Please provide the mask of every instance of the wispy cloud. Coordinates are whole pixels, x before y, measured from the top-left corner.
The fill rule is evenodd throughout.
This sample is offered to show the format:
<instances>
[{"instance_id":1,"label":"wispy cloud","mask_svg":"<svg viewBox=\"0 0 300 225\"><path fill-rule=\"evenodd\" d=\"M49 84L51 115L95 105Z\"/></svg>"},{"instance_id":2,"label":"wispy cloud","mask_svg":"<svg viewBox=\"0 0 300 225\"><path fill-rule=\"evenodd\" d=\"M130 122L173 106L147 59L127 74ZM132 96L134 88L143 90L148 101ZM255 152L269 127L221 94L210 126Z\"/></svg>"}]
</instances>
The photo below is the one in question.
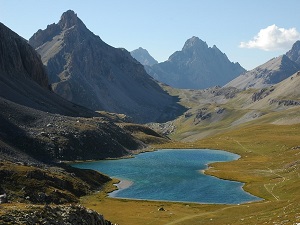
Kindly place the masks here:
<instances>
[{"instance_id":1,"label":"wispy cloud","mask_svg":"<svg viewBox=\"0 0 300 225\"><path fill-rule=\"evenodd\" d=\"M287 29L278 27L274 24L264 29L261 29L257 35L251 40L247 42L241 42L239 46L241 48L254 48L261 49L266 51L279 50L286 50L290 48L294 43L295 42L300 39L300 33L294 28Z\"/></svg>"}]
</instances>

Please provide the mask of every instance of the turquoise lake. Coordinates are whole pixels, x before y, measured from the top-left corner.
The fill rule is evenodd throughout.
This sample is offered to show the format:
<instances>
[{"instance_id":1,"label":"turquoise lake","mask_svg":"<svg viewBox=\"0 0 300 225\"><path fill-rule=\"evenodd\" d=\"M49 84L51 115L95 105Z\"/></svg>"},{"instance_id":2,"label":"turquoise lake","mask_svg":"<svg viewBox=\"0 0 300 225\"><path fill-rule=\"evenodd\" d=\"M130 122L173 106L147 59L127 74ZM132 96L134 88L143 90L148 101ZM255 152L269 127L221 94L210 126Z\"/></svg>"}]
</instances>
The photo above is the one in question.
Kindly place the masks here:
<instances>
[{"instance_id":1,"label":"turquoise lake","mask_svg":"<svg viewBox=\"0 0 300 225\"><path fill-rule=\"evenodd\" d=\"M94 162L74 164L72 166L79 168L90 169L96 170L115 178L129 182L123 182L132 184L128 187L112 193L111 197L137 199L187 202L223 204L238 204L253 201L261 200L261 199L246 192L242 189L243 183L225 180L203 174L203 170L207 169L207 164L214 162L230 161L239 159L239 155L217 150L198 149L174 150L161 150L137 155L133 158L114 160L106 160Z\"/></svg>"}]
</instances>

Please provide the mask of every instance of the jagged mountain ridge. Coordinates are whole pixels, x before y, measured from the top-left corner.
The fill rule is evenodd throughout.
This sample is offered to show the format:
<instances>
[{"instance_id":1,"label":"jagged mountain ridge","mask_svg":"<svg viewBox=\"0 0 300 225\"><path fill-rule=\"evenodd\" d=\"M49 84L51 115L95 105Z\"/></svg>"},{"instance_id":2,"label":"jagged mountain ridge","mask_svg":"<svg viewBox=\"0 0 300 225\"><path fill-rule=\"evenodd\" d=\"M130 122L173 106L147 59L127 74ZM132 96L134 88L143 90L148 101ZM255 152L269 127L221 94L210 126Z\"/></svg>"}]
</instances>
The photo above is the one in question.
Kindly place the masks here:
<instances>
[{"instance_id":1,"label":"jagged mountain ridge","mask_svg":"<svg viewBox=\"0 0 300 225\"><path fill-rule=\"evenodd\" d=\"M239 64L230 62L226 55L219 50L216 46L210 47L203 41L196 37L192 37L186 41L181 51L178 51L172 54L167 61L154 65L151 67L146 67L148 73L156 79L173 87L178 88L202 89L219 85L223 85L245 71Z\"/></svg>"},{"instance_id":2,"label":"jagged mountain ridge","mask_svg":"<svg viewBox=\"0 0 300 225\"><path fill-rule=\"evenodd\" d=\"M257 88L262 88L270 86L278 83L289 77L300 69L300 41L297 41L287 53L278 57L274 58L250 71L247 71L225 85L227 87L232 86L230 87L235 87L240 89Z\"/></svg>"},{"instance_id":3,"label":"jagged mountain ridge","mask_svg":"<svg viewBox=\"0 0 300 225\"><path fill-rule=\"evenodd\" d=\"M134 50L130 52L131 56L140 62L142 65L147 66L151 66L158 63L158 61L153 58L146 49L143 49L142 47L138 47L140 48Z\"/></svg>"},{"instance_id":4,"label":"jagged mountain ridge","mask_svg":"<svg viewBox=\"0 0 300 225\"><path fill-rule=\"evenodd\" d=\"M31 37L29 42L38 52L41 56L43 62L47 67L50 82L55 93L56 93L68 100L84 106L93 110L103 110L111 112L122 113L132 117L135 122L163 121L174 117L178 112L182 111L174 98L168 95L145 71L143 66L131 57L130 53L123 49L114 48L108 45L86 28L86 27L73 11L69 10L63 14L60 20L57 24L51 24L44 30L40 30Z\"/></svg>"}]
</instances>

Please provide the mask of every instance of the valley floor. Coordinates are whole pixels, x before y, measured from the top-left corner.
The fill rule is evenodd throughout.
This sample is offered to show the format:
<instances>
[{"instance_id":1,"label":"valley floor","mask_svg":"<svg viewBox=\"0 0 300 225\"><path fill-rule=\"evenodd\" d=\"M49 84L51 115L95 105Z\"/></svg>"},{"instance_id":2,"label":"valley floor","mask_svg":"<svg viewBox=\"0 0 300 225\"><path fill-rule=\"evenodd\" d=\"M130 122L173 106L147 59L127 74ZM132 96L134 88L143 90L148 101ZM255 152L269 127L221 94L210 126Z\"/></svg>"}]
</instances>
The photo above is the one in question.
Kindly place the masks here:
<instances>
[{"instance_id":1,"label":"valley floor","mask_svg":"<svg viewBox=\"0 0 300 225\"><path fill-rule=\"evenodd\" d=\"M87 207L96 210L113 222L124 225L145 224L160 224L164 225L171 224L263 224L295 224L300 223L300 184L299 180L300 176L300 125L274 125L267 124L263 125L252 125L244 126L237 130L231 131L192 143L180 143L174 142L170 144L157 146L157 148L199 148L222 149L242 155L240 159L235 161L223 163L215 163L210 166L206 173L220 178L241 181L246 183L244 189L249 192L264 199L263 201L237 205L212 205L164 202L152 201L138 201L108 198L104 192L88 196L82 198L81 203ZM166 211L158 211L162 206Z\"/></svg>"}]
</instances>

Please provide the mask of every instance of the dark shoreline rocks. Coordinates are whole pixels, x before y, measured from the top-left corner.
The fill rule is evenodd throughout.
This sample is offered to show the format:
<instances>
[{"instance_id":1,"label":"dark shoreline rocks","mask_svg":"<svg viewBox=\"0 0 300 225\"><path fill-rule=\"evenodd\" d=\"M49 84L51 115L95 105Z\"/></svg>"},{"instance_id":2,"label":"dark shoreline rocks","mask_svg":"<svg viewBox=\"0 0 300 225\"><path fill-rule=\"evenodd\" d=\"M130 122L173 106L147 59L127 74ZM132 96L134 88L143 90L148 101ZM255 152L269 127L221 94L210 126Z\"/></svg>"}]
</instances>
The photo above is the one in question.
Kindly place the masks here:
<instances>
[{"instance_id":1,"label":"dark shoreline rocks","mask_svg":"<svg viewBox=\"0 0 300 225\"><path fill-rule=\"evenodd\" d=\"M32 206L27 210L23 210L21 211L17 210L13 210L8 213L4 215L0 216L0 224L20 224L33 225L37 224L54 225L63 225L61 224L70 225L113 225L110 221L106 220L103 216L96 212L92 210L86 208L80 205L67 205L53 206L47 205L43 207L38 207Z\"/></svg>"}]
</instances>

